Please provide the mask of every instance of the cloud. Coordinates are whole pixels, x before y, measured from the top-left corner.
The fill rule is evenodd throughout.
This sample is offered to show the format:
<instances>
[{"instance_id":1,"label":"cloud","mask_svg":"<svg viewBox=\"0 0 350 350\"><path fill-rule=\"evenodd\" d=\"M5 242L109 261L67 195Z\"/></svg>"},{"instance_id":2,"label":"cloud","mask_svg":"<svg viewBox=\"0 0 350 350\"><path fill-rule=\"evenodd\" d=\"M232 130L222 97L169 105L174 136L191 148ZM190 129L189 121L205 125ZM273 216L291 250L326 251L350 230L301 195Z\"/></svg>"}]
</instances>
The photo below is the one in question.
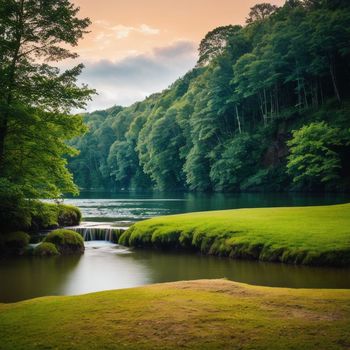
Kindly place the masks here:
<instances>
[{"instance_id":1,"label":"cloud","mask_svg":"<svg viewBox=\"0 0 350 350\"><path fill-rule=\"evenodd\" d=\"M166 88L178 78L183 75L195 65L197 58L197 52L195 44L192 42L183 40L175 42L165 47L154 48L150 53L138 54L131 55L119 61L114 62L107 60L101 60L97 62L85 62L86 67L80 78L80 82L85 83L97 90L99 94L88 106L89 111L97 109L107 108L115 104L126 106L140 100L153 93L158 92Z\"/></svg>"},{"instance_id":2,"label":"cloud","mask_svg":"<svg viewBox=\"0 0 350 350\"><path fill-rule=\"evenodd\" d=\"M160 29L154 28L151 27L145 24L143 24L135 31L137 31L146 35L156 35L160 33Z\"/></svg>"},{"instance_id":3,"label":"cloud","mask_svg":"<svg viewBox=\"0 0 350 350\"><path fill-rule=\"evenodd\" d=\"M132 26L126 26L122 24L112 25L108 22L103 20L98 20L94 22L97 26L101 28L100 31L96 31L96 35L94 40L97 41L109 39L123 39L128 38L131 33L134 33L148 36L152 36L160 34L160 29L154 28L146 24L142 24L136 27Z\"/></svg>"}]
</instances>

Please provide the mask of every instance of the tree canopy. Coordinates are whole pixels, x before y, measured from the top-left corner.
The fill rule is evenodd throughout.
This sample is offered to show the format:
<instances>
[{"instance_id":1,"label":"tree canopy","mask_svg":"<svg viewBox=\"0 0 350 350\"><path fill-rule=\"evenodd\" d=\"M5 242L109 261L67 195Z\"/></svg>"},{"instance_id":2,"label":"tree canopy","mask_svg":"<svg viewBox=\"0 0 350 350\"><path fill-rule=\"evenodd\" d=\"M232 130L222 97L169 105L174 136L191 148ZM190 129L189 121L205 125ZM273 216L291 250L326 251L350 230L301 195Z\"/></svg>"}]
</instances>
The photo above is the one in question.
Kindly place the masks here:
<instances>
[{"instance_id":1,"label":"tree canopy","mask_svg":"<svg viewBox=\"0 0 350 350\"><path fill-rule=\"evenodd\" d=\"M350 129L350 56L350 7L348 1L334 0L288 0L281 9L266 3L255 5L248 16L248 24L244 27L232 25L214 29L205 36L199 47L199 60L197 66L165 90L127 108L114 108L85 115L85 119L91 127L89 133L73 142L82 153L70 162L70 168L76 176L79 185L84 188L133 189L149 187L165 190L229 191L298 190L349 190L350 169L346 160L350 153L349 144L337 144L337 131ZM320 173L308 169L307 155L312 143L311 130L319 130L319 138L324 141L332 154L329 160L326 153L319 155L323 169ZM299 170L302 163L305 170Z\"/></svg>"},{"instance_id":2,"label":"tree canopy","mask_svg":"<svg viewBox=\"0 0 350 350\"><path fill-rule=\"evenodd\" d=\"M71 51L69 47L74 47L86 32L90 22L88 18L78 18L79 8L67 0L0 0L0 174L1 178L17 186L25 197L29 198L48 197L58 197L64 192L76 192L78 188L74 185L72 176L68 171L65 156L77 154L75 149L67 145L65 141L81 134L85 129L80 116L70 114L72 109L83 108L94 91L85 86L77 86L77 79L83 67L81 64L64 71L49 64L69 58L76 58L77 54Z\"/></svg>"}]
</instances>

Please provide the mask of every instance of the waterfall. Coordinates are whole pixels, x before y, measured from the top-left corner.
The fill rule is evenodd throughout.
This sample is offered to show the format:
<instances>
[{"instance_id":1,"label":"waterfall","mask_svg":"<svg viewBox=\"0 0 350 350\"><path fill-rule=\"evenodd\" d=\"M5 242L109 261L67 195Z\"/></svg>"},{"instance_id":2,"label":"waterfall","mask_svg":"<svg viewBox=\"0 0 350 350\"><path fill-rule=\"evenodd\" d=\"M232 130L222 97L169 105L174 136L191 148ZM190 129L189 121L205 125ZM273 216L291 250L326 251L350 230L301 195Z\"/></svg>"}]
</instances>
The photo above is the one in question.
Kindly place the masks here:
<instances>
[{"instance_id":1,"label":"waterfall","mask_svg":"<svg viewBox=\"0 0 350 350\"><path fill-rule=\"evenodd\" d=\"M96 227L98 226L91 227L79 226L77 227L72 227L68 228L78 233L83 237L84 241L91 241L95 240L112 242L117 243L119 238L123 232L128 228L126 227L120 227L116 228L110 227Z\"/></svg>"}]
</instances>

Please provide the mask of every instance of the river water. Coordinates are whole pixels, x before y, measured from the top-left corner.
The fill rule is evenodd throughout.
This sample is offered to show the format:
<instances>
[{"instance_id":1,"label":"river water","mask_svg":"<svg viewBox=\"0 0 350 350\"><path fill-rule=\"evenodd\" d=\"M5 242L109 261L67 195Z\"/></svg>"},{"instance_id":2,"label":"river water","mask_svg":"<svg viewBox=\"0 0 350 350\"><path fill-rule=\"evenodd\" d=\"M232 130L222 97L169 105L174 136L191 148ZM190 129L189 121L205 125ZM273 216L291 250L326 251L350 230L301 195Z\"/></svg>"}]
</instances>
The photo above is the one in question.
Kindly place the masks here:
<instances>
[{"instance_id":1,"label":"river water","mask_svg":"<svg viewBox=\"0 0 350 350\"><path fill-rule=\"evenodd\" d=\"M236 260L192 254L127 249L104 241L86 241L86 250L84 256L41 258L25 257L0 260L0 302L12 302L47 295L73 295L111 289L127 288L154 283L193 279L224 278L245 283L268 286L303 288L350 288L350 269L320 268ZM121 221L125 224L155 216L197 211L226 209L248 207L292 206L330 204L350 202L347 196L310 196L279 194L268 195L264 194L218 195L168 194L132 194L82 193L79 198L65 200L65 203L79 206L83 213L85 221L119 226Z\"/></svg>"}]
</instances>

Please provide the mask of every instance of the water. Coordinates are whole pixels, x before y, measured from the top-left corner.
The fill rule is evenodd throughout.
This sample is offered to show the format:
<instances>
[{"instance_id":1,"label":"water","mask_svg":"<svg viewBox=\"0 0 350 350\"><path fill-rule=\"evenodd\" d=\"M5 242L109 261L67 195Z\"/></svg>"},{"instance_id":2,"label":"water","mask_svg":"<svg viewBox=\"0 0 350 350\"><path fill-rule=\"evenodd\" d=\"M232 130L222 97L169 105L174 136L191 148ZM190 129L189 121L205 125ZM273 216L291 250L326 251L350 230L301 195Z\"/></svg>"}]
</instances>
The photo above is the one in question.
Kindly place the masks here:
<instances>
[{"instance_id":1,"label":"water","mask_svg":"<svg viewBox=\"0 0 350 350\"><path fill-rule=\"evenodd\" d=\"M350 195L342 195L336 194L320 195L290 194L286 193L268 194L214 194L164 193L122 193L88 192L82 192L79 197L66 199L65 203L77 206L81 209L85 221L106 222L128 223L157 216L184 213L188 212L242 208L288 206L299 206L332 204L345 203L350 201Z\"/></svg>"},{"instance_id":2,"label":"water","mask_svg":"<svg viewBox=\"0 0 350 350\"><path fill-rule=\"evenodd\" d=\"M74 256L43 258L25 257L5 260L0 263L0 302L13 302L30 298L49 295L74 295L105 290L127 288L154 283L196 279L223 278L245 283L268 286L304 288L350 288L350 269L330 269L292 266L280 264L264 263L248 261L239 261L222 258L192 254L149 251L134 251L104 241L91 241L86 243L86 250L84 256Z\"/></svg>"},{"instance_id":3,"label":"water","mask_svg":"<svg viewBox=\"0 0 350 350\"><path fill-rule=\"evenodd\" d=\"M313 268L309 267L236 260L193 254L154 251L130 250L108 242L112 228L122 229L134 221L156 216L195 211L227 209L231 208L329 204L350 202L349 197L332 195L324 196L310 196L283 194L202 195L184 194L128 194L82 193L81 197L74 199L66 199L66 203L79 206L83 213L85 222L80 232L89 240L97 237L97 230L91 238L84 230L88 227L95 229L99 227L105 229L98 238L106 241L86 241L86 250L84 256L72 256L45 258L27 257L0 260L0 302L11 302L48 295L73 295L112 289L128 288L147 284L182 280L220 278L227 278L231 280L257 285L300 288L350 288L350 269Z\"/></svg>"}]
</instances>

